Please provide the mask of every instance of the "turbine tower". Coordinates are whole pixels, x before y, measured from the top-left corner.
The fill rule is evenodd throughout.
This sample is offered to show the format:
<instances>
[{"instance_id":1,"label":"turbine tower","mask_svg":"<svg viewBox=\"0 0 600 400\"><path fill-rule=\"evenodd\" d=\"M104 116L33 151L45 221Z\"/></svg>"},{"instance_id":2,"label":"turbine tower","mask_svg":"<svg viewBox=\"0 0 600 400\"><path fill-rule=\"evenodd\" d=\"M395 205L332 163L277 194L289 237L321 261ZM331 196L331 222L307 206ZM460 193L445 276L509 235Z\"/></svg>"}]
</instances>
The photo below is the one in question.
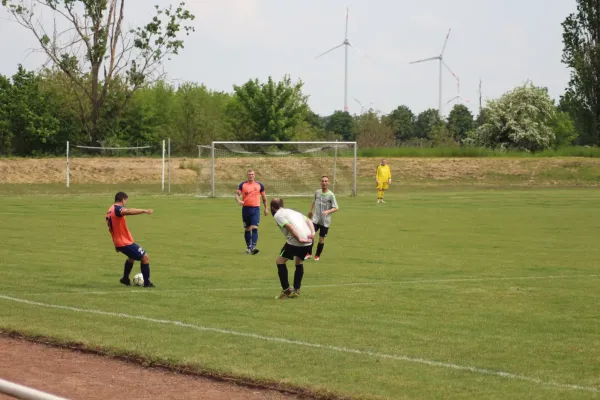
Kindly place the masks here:
<instances>
[{"instance_id":1,"label":"turbine tower","mask_svg":"<svg viewBox=\"0 0 600 400\"><path fill-rule=\"evenodd\" d=\"M442 80L443 58L445 50L451 31L451 29L449 29L443 46L440 55L432 57L411 62L409 64L414 64L428 61L439 60L439 110L440 118L442 115L442 105L443 107L442 100Z\"/></svg>"},{"instance_id":2,"label":"turbine tower","mask_svg":"<svg viewBox=\"0 0 600 400\"><path fill-rule=\"evenodd\" d=\"M356 50L359 50L349 42L348 37L348 17L349 11L348 6L346 12L345 34L344 41L340 44L320 54L315 58L319 58L345 45L345 56L344 79L344 111L348 111L348 47L352 47Z\"/></svg>"}]
</instances>

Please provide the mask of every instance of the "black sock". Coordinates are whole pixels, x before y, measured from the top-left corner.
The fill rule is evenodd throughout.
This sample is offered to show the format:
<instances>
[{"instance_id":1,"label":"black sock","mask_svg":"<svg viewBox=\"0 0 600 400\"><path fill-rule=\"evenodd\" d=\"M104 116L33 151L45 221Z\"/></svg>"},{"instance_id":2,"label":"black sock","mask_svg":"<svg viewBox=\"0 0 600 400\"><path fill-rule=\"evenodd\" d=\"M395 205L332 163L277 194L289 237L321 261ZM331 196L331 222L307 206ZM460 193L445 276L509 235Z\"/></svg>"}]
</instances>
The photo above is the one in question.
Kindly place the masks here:
<instances>
[{"instance_id":1,"label":"black sock","mask_svg":"<svg viewBox=\"0 0 600 400\"><path fill-rule=\"evenodd\" d=\"M150 283L150 264L141 264L141 270L144 280L144 282L145 284Z\"/></svg>"},{"instance_id":2,"label":"black sock","mask_svg":"<svg viewBox=\"0 0 600 400\"><path fill-rule=\"evenodd\" d=\"M294 288L295 290L299 290L301 288L301 284L304 273L304 271L303 264L297 264L294 276Z\"/></svg>"},{"instance_id":3,"label":"black sock","mask_svg":"<svg viewBox=\"0 0 600 400\"><path fill-rule=\"evenodd\" d=\"M285 290L289 288L288 271L286 264L277 264L279 278L282 287L284 291Z\"/></svg>"},{"instance_id":4,"label":"black sock","mask_svg":"<svg viewBox=\"0 0 600 400\"><path fill-rule=\"evenodd\" d=\"M307 253L312 255L313 249L313 245L312 243L309 247L308 245L308 249Z\"/></svg>"},{"instance_id":5,"label":"black sock","mask_svg":"<svg viewBox=\"0 0 600 400\"><path fill-rule=\"evenodd\" d=\"M134 264L130 262L128 261L130 260L126 260L124 266L123 278L125 279L129 279L130 274L132 270Z\"/></svg>"},{"instance_id":6,"label":"black sock","mask_svg":"<svg viewBox=\"0 0 600 400\"><path fill-rule=\"evenodd\" d=\"M252 229L251 236L251 240L252 244L251 245L253 248L256 247L258 239L258 229Z\"/></svg>"},{"instance_id":7,"label":"black sock","mask_svg":"<svg viewBox=\"0 0 600 400\"><path fill-rule=\"evenodd\" d=\"M247 230L246 229L244 233L245 241L248 249L249 248L251 247L251 232Z\"/></svg>"},{"instance_id":8,"label":"black sock","mask_svg":"<svg viewBox=\"0 0 600 400\"><path fill-rule=\"evenodd\" d=\"M317 247L317 249L316 256L320 256L322 252L324 247L324 243L319 243Z\"/></svg>"}]
</instances>

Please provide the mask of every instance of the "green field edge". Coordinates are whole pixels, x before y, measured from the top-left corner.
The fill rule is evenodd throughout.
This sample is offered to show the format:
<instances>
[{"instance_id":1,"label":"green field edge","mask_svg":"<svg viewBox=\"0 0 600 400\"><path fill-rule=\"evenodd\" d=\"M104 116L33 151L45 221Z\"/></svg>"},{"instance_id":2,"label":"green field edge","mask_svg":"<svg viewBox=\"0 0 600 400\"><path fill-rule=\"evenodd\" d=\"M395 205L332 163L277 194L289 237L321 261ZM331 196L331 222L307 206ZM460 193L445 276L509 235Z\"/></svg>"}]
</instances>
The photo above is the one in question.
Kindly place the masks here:
<instances>
[{"instance_id":1,"label":"green field edge","mask_svg":"<svg viewBox=\"0 0 600 400\"><path fill-rule=\"evenodd\" d=\"M477 147L452 146L422 147L392 147L384 148L372 147L362 148L358 145L357 156L367 158L384 157L437 158L551 158L569 157L576 158L600 158L600 147L580 146L569 146L552 149L552 148L534 152L513 149L505 150ZM112 154L108 153L88 154L71 153L70 156L74 158L153 158L158 159L162 158L162 153L158 151L138 154ZM22 156L0 155L0 160L37 159L48 159L57 158L64 159L67 155L49 154L37 154L33 156ZM199 158L196 153L185 154L181 153L176 154L172 153L170 158ZM244 154L234 154L218 158L243 158ZM343 153L336 156L340 157L351 157L355 155ZM277 145L285 145L285 142L276 142ZM297 154L297 156L304 157L305 155ZM211 158L205 155L201 158Z\"/></svg>"},{"instance_id":2,"label":"green field edge","mask_svg":"<svg viewBox=\"0 0 600 400\"><path fill-rule=\"evenodd\" d=\"M302 399L327 400L349 400L355 398L322 389L317 390L307 387L302 387L277 381L253 378L249 376L233 375L210 369L205 369L198 365L194 364L177 363L164 358L144 356L137 353L116 348L86 344L79 342L66 340L25 331L9 329L0 327L0 337L25 341L49 347L105 357L115 360L126 362L144 368L160 370L187 376L206 378L214 381L227 383L253 389L276 391L286 395L292 395Z\"/></svg>"}]
</instances>

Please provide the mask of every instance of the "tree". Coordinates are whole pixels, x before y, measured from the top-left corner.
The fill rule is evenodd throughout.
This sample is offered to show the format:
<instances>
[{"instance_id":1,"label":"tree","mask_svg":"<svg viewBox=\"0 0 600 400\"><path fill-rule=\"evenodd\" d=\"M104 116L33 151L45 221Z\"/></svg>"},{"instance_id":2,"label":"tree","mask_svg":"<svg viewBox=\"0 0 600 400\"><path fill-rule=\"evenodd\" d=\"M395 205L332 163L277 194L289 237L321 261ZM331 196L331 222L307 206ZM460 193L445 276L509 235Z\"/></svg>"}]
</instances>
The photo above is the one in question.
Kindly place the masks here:
<instances>
[{"instance_id":1,"label":"tree","mask_svg":"<svg viewBox=\"0 0 600 400\"><path fill-rule=\"evenodd\" d=\"M225 140L230 139L231 132L225 116L228 105L231 101L231 96L226 93L211 91L204 86L191 83L185 83L179 87L175 95L174 122L174 133L178 149L188 154L196 154L198 144L208 144L214 140Z\"/></svg>"},{"instance_id":2,"label":"tree","mask_svg":"<svg viewBox=\"0 0 600 400\"><path fill-rule=\"evenodd\" d=\"M183 47L183 41L178 37L181 30L189 34L195 28L181 24L195 18L181 3L175 10L171 5L163 9L156 6L156 14L148 24L128 31L123 28L125 0L2 0L2 4L13 16L18 23L30 31L52 63L62 71L77 87L78 109L82 116L90 142L98 143L103 133L99 124L105 103L119 76L127 90L112 111L118 115L137 89L146 85L160 76L160 67L164 60L178 53ZM43 9L49 10L54 18L42 21L40 17ZM60 32L58 26L68 26Z\"/></svg>"},{"instance_id":3,"label":"tree","mask_svg":"<svg viewBox=\"0 0 600 400\"><path fill-rule=\"evenodd\" d=\"M563 44L564 44L562 61L571 69L571 77L567 93L570 98L569 101L574 107L580 110L572 115L585 131L585 135L592 144L600 144L600 2L596 0L577 0L577 12L569 15L562 24L563 28Z\"/></svg>"},{"instance_id":4,"label":"tree","mask_svg":"<svg viewBox=\"0 0 600 400\"><path fill-rule=\"evenodd\" d=\"M403 105L399 106L386 116L384 120L393 130L395 139L401 141L409 140L413 135L415 116L408 106Z\"/></svg>"},{"instance_id":5,"label":"tree","mask_svg":"<svg viewBox=\"0 0 600 400\"><path fill-rule=\"evenodd\" d=\"M382 121L377 113L372 110L370 110L356 117L355 122L356 137L358 144L361 148L370 147L394 147L395 143L394 132L390 126Z\"/></svg>"},{"instance_id":6,"label":"tree","mask_svg":"<svg viewBox=\"0 0 600 400\"><path fill-rule=\"evenodd\" d=\"M59 120L53 116L52 104L40 88L40 77L33 72L27 71L19 65L18 71L12 78L12 86L5 78L0 81L0 135L2 139L2 146L6 154L29 155L44 153L48 151L48 145L59 130Z\"/></svg>"},{"instance_id":7,"label":"tree","mask_svg":"<svg viewBox=\"0 0 600 400\"><path fill-rule=\"evenodd\" d=\"M307 96L302 94L303 82L292 83L291 78L286 75L281 81L276 82L269 76L267 83L260 83L258 79L250 80L241 86L234 85L234 95L230 111L233 117L237 122L247 126L249 136L244 139L249 140L282 141L290 140L294 135L296 126L305 120L309 109L307 103Z\"/></svg>"},{"instance_id":8,"label":"tree","mask_svg":"<svg viewBox=\"0 0 600 400\"><path fill-rule=\"evenodd\" d=\"M435 127L444 124L439 114L438 110L434 109L427 109L419 114L416 119L415 124L414 135L418 138L430 138L432 132Z\"/></svg>"},{"instance_id":9,"label":"tree","mask_svg":"<svg viewBox=\"0 0 600 400\"><path fill-rule=\"evenodd\" d=\"M554 118L550 121L550 125L554 133L555 138L551 144L555 148L572 145L575 140L577 139L578 135L576 131L574 122L569 113L560 111L556 111Z\"/></svg>"},{"instance_id":10,"label":"tree","mask_svg":"<svg viewBox=\"0 0 600 400\"><path fill-rule=\"evenodd\" d=\"M573 95L571 91L567 90L564 95L560 98L557 111L567 113L573 122L577 143L582 145L595 143L592 130L589 127L591 122L590 113L578 105L575 99L573 99Z\"/></svg>"},{"instance_id":11,"label":"tree","mask_svg":"<svg viewBox=\"0 0 600 400\"><path fill-rule=\"evenodd\" d=\"M461 141L467 137L467 133L473 129L474 122L473 119L473 115L469 109L465 105L461 104L456 104L452 109L449 114L448 119L448 129L456 141Z\"/></svg>"},{"instance_id":12,"label":"tree","mask_svg":"<svg viewBox=\"0 0 600 400\"><path fill-rule=\"evenodd\" d=\"M52 114L59 122L59 129L57 133L51 137L48 146L48 150L56 154L64 153L65 143L67 140L74 144L82 144L87 141L87 137L81 116L78 112L77 99L74 93L76 88L64 73L55 68L53 69L44 69L40 74L40 90L45 94L47 101L51 104Z\"/></svg>"},{"instance_id":13,"label":"tree","mask_svg":"<svg viewBox=\"0 0 600 400\"><path fill-rule=\"evenodd\" d=\"M532 151L548 148L555 139L554 133L551 125L556 113L553 101L549 96L546 88L536 87L531 83L517 88L503 95L500 99L489 101L486 108L486 122L476 130L478 143L488 147L507 149L511 148Z\"/></svg>"},{"instance_id":14,"label":"tree","mask_svg":"<svg viewBox=\"0 0 600 400\"><path fill-rule=\"evenodd\" d=\"M351 115L346 111L336 110L333 114L326 118L325 127L325 132L339 136L344 140L353 140L353 120Z\"/></svg>"}]
</instances>

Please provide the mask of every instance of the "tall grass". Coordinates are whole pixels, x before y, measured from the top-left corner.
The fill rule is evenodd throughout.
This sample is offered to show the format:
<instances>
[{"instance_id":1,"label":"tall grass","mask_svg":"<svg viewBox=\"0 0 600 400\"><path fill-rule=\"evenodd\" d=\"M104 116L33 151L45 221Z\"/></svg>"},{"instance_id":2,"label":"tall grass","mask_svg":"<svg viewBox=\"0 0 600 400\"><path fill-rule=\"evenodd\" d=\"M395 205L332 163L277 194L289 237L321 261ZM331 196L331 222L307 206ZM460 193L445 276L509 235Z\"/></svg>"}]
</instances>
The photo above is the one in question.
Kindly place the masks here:
<instances>
[{"instance_id":1,"label":"tall grass","mask_svg":"<svg viewBox=\"0 0 600 400\"><path fill-rule=\"evenodd\" d=\"M359 148L358 153L358 157L475 157L522 157L526 158L535 157L577 157L600 158L600 147L571 146L557 149L550 149L534 153L530 152L513 150L505 151L486 148L468 147L438 147L428 148L408 147L386 148Z\"/></svg>"}]
</instances>

